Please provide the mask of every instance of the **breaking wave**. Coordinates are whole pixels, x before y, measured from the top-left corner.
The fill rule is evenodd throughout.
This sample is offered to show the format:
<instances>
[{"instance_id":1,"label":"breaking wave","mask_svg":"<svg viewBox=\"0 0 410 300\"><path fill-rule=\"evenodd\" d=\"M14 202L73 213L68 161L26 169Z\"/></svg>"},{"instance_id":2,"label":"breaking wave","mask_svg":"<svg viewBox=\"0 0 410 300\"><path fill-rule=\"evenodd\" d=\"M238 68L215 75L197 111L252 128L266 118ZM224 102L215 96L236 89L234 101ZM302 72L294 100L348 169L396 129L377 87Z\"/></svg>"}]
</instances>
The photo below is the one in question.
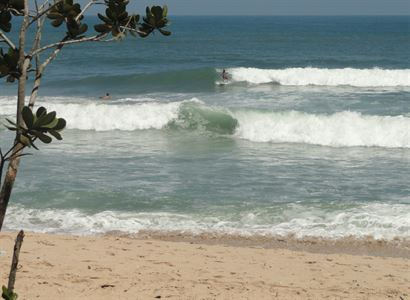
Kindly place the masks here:
<instances>
[{"instance_id":1,"label":"breaking wave","mask_svg":"<svg viewBox=\"0 0 410 300\"><path fill-rule=\"evenodd\" d=\"M119 130L131 131L152 129L159 130L194 130L226 135L255 142L292 143L298 143L338 147L351 147L356 146L398 148L410 148L410 116L390 116L366 115L357 112L345 111L329 114L316 114L293 111L287 111L279 112L247 109L231 110L219 107L211 107L194 98L186 101L163 103L153 101L144 103L109 104L92 102L84 103L42 103L50 109L58 111L61 116L67 119L67 129L104 131ZM13 105L1 105L0 110L0 115L12 115L15 109Z\"/></svg>"},{"instance_id":2,"label":"breaking wave","mask_svg":"<svg viewBox=\"0 0 410 300\"><path fill-rule=\"evenodd\" d=\"M402 116L377 116L363 115L360 113L347 111L336 113L329 115L311 114L293 111L279 112L261 112L241 111L234 114L240 124L236 131L236 135L241 138L257 142L300 143L339 147L364 146L370 147L374 146L392 148L410 148L410 118Z\"/></svg>"},{"instance_id":3,"label":"breaking wave","mask_svg":"<svg viewBox=\"0 0 410 300\"><path fill-rule=\"evenodd\" d=\"M253 84L260 84L273 83L290 86L305 86L309 85L328 86L343 86L366 87L389 87L410 86L410 69L394 70L390 70L377 68L369 69L357 69L351 68L337 69L317 68L307 67L305 68L269 69L245 68L233 68L228 70L233 82L245 82Z\"/></svg>"}]
</instances>

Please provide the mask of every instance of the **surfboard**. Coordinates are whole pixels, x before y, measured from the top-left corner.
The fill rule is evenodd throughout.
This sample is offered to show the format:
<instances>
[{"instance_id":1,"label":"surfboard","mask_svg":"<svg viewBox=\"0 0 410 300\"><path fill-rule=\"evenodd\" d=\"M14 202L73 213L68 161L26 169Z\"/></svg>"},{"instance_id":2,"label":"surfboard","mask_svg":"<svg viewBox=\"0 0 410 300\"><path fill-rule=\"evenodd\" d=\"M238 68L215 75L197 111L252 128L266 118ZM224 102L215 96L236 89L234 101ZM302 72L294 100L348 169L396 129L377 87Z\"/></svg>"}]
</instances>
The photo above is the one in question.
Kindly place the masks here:
<instances>
[{"instance_id":1,"label":"surfboard","mask_svg":"<svg viewBox=\"0 0 410 300\"><path fill-rule=\"evenodd\" d=\"M226 81L216 81L215 84L219 86L224 86L230 83L227 79Z\"/></svg>"}]
</instances>

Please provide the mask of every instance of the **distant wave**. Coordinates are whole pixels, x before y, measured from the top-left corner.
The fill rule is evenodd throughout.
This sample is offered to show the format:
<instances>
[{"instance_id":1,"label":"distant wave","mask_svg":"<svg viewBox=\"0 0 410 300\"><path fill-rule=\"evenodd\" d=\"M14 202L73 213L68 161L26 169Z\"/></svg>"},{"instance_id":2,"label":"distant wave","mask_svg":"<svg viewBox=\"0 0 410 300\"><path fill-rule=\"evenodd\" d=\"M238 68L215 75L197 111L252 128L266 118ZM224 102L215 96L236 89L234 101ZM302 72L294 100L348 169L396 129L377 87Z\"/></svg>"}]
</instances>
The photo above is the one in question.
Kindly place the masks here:
<instances>
[{"instance_id":1,"label":"distant wave","mask_svg":"<svg viewBox=\"0 0 410 300\"><path fill-rule=\"evenodd\" d=\"M180 231L197 234L202 232L247 235L294 235L299 238L308 237L320 237L333 239L347 237L361 238L370 236L376 239L410 238L410 206L405 204L383 204L376 203L360 205L352 208L337 208L333 211L317 206L307 206L300 204L285 204L279 215L265 215L257 210L246 212L232 220L232 216L220 215L206 216L175 214L163 212L149 213L106 211L93 214L87 214L79 210L35 209L31 209L20 206L12 206L8 209L6 229L11 230L28 229L32 231L83 234L92 234L119 231L133 233L143 230L156 230L165 232Z\"/></svg>"},{"instance_id":2,"label":"distant wave","mask_svg":"<svg viewBox=\"0 0 410 300\"><path fill-rule=\"evenodd\" d=\"M343 86L366 87L389 87L410 86L410 69L394 70L390 70L377 68L369 69L357 69L351 68L337 69L317 68L307 67L305 68L269 69L245 68L233 68L228 70L232 78L232 82L247 82L253 84L257 84L276 83L281 85L294 86L305 86L309 85L328 86Z\"/></svg>"},{"instance_id":3,"label":"distant wave","mask_svg":"<svg viewBox=\"0 0 410 300\"><path fill-rule=\"evenodd\" d=\"M155 129L194 130L219 134L232 135L238 138L256 142L291 143L299 143L337 147L351 147L356 146L398 148L410 148L410 116L388 116L366 115L356 112L346 111L330 114L315 114L293 111L274 112L270 111L244 109L238 110L230 110L218 107L210 107L195 98L190 100L167 103L152 102L144 103L136 102L132 104L125 103L109 104L91 102L85 103L45 103L49 110L55 110L67 120L67 129L106 131L115 130L133 131L138 130ZM11 105L0 105L0 115L10 115L14 113L15 108Z\"/></svg>"},{"instance_id":4,"label":"distant wave","mask_svg":"<svg viewBox=\"0 0 410 300\"><path fill-rule=\"evenodd\" d=\"M410 69L388 69L374 68L364 69L346 68L334 69L307 67L276 69L265 69L239 67L227 69L231 77L230 84L246 87L246 84L276 84L286 86L345 86L378 88L382 87L397 88L410 87ZM221 69L203 68L172 70L151 73L105 74L92 76L61 79L47 78L44 87L66 91L67 95L71 91L86 93L91 90L102 91L107 90L107 82L111 91L116 91L126 94L133 94L137 92L163 91L192 92L211 91L215 90L215 85L221 78Z\"/></svg>"}]
</instances>

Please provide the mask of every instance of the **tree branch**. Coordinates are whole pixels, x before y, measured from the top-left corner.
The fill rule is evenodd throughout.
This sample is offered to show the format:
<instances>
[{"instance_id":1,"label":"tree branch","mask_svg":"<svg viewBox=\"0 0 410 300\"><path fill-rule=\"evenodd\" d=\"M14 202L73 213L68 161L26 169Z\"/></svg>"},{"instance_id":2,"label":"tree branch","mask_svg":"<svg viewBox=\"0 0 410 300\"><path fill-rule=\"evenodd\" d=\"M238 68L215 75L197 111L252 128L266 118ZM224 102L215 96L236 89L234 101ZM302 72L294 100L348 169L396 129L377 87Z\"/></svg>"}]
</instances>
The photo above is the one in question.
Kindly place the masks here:
<instances>
[{"instance_id":1,"label":"tree branch","mask_svg":"<svg viewBox=\"0 0 410 300\"><path fill-rule=\"evenodd\" d=\"M136 29L125 26L121 26L119 27L125 31L121 31L123 32L128 31L126 30L142 34L146 34L146 33Z\"/></svg>"},{"instance_id":2,"label":"tree branch","mask_svg":"<svg viewBox=\"0 0 410 300\"><path fill-rule=\"evenodd\" d=\"M37 57L39 56L37 53L36 57L36 61L37 65L36 70L36 75L32 91L30 97L29 103L28 105L30 109L33 109L38 93L38 90L40 86L43 73L44 70L51 61L54 60L63 47L64 46L64 42L68 37L66 36L60 43L60 44L40 66Z\"/></svg>"},{"instance_id":3,"label":"tree branch","mask_svg":"<svg viewBox=\"0 0 410 300\"><path fill-rule=\"evenodd\" d=\"M51 5L46 9L42 11L34 17L33 18L29 23L27 26L28 27L35 22L40 18L46 14L57 5L64 0L56 0L56 2L52 5ZM48 0L40 7L40 11L48 2Z\"/></svg>"},{"instance_id":4,"label":"tree branch","mask_svg":"<svg viewBox=\"0 0 410 300\"><path fill-rule=\"evenodd\" d=\"M79 39L70 40L62 41L56 43L50 44L36 50L30 54L31 57L51 48L58 47L62 45L73 44L78 43L95 41L99 41L103 39L107 36L107 33L103 33L89 37L86 37Z\"/></svg>"},{"instance_id":5,"label":"tree branch","mask_svg":"<svg viewBox=\"0 0 410 300\"><path fill-rule=\"evenodd\" d=\"M90 0L80 13L79 16L78 14L75 20L75 21L79 22L78 21L83 14L84 16L84 14L92 5L99 4L105 4L102 2L98 2L98 0Z\"/></svg>"},{"instance_id":6,"label":"tree branch","mask_svg":"<svg viewBox=\"0 0 410 300\"><path fill-rule=\"evenodd\" d=\"M9 292L13 294L15 282L17 269L18 265L20 250L23 242L24 236L24 232L22 229L17 236L15 243L12 261L11 267L9 275L8 287L7 287Z\"/></svg>"},{"instance_id":7,"label":"tree branch","mask_svg":"<svg viewBox=\"0 0 410 300\"><path fill-rule=\"evenodd\" d=\"M4 41L5 42L14 50L16 49L16 47L12 41L3 33L4 32L0 30L0 36Z\"/></svg>"}]
</instances>

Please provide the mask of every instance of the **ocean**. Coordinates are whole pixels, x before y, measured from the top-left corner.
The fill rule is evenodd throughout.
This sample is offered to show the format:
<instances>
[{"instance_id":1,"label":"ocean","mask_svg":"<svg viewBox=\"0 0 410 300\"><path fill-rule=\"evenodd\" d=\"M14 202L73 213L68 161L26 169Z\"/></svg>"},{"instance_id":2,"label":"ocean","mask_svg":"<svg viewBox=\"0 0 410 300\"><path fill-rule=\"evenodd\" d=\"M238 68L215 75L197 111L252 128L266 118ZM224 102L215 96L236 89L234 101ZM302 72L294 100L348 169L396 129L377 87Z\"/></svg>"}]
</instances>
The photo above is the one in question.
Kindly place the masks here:
<instances>
[{"instance_id":1,"label":"ocean","mask_svg":"<svg viewBox=\"0 0 410 300\"><path fill-rule=\"evenodd\" d=\"M23 229L40 232L86 234L117 232L134 233L144 231L221 234L251 236L286 236L334 239L347 238L410 239L410 17L171 17L172 36L164 37L159 34L143 40L131 38L121 42L66 47L46 72L37 105L55 111L69 122L61 140L48 145L37 143L41 151L29 150L34 155L23 158L5 222L6 230ZM14 116L17 86L2 82L0 86L0 119ZM0 144L4 150L12 142L12 134L1 128ZM45 41L57 41L63 33L46 28ZM220 74L225 68L231 79L221 86ZM105 101L98 98L108 92L113 100Z\"/></svg>"}]
</instances>

